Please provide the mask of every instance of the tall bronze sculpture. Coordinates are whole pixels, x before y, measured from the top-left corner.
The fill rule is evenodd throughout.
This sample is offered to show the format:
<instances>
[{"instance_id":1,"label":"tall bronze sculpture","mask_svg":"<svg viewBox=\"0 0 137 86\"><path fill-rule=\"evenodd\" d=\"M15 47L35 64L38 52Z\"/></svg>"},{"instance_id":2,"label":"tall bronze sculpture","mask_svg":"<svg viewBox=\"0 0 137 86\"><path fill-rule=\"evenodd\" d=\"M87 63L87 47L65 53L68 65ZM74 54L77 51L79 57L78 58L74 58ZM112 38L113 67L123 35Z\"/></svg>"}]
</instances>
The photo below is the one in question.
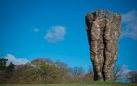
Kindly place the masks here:
<instances>
[{"instance_id":1,"label":"tall bronze sculpture","mask_svg":"<svg viewBox=\"0 0 137 86\"><path fill-rule=\"evenodd\" d=\"M96 10L90 13L86 13L88 14L85 16L86 25L86 29L89 43L90 47L90 55L91 61L93 65L94 75L94 80L97 81L114 81L113 70L115 65L116 59L117 61L118 47L118 39L121 33L122 29L121 30L121 25L122 15L119 15L119 14L104 10L100 10L98 11Z\"/></svg>"}]
</instances>

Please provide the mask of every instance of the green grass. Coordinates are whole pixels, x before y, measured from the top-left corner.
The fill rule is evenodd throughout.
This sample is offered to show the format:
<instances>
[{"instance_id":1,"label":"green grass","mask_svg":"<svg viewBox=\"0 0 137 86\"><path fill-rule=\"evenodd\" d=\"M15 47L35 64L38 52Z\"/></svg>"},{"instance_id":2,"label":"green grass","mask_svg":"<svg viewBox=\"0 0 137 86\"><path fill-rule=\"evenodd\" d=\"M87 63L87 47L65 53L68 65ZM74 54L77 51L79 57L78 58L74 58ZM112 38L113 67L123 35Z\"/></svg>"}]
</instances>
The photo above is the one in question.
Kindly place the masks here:
<instances>
[{"instance_id":1,"label":"green grass","mask_svg":"<svg viewBox=\"0 0 137 86\"><path fill-rule=\"evenodd\" d=\"M97 81L93 81L91 82L87 82L79 83L65 84L0 84L0 86L137 86L137 84L124 83L120 82L105 82Z\"/></svg>"}]
</instances>

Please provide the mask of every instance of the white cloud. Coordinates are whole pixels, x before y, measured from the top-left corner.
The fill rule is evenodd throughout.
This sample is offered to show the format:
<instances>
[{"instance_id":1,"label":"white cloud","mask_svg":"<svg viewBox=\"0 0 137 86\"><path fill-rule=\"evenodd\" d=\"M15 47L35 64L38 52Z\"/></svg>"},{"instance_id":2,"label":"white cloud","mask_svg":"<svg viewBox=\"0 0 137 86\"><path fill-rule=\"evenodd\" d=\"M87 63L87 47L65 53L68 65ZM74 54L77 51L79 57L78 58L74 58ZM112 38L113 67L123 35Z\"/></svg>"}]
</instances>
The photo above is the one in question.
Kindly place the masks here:
<instances>
[{"instance_id":1,"label":"white cloud","mask_svg":"<svg viewBox=\"0 0 137 86\"><path fill-rule=\"evenodd\" d=\"M24 63L30 62L28 60L23 58L19 58L19 59L14 57L13 55L9 54L7 54L4 58L8 59L6 66L7 64L8 66L11 61L14 65L26 64Z\"/></svg>"},{"instance_id":2,"label":"white cloud","mask_svg":"<svg viewBox=\"0 0 137 86\"><path fill-rule=\"evenodd\" d=\"M64 40L64 35L66 34L65 27L63 26L52 26L47 32L46 36L44 37L47 41L51 43L55 43L56 41L60 41Z\"/></svg>"},{"instance_id":3,"label":"white cloud","mask_svg":"<svg viewBox=\"0 0 137 86\"><path fill-rule=\"evenodd\" d=\"M31 31L36 32L37 32L40 30L37 28L32 29L31 27Z\"/></svg>"},{"instance_id":4,"label":"white cloud","mask_svg":"<svg viewBox=\"0 0 137 86\"><path fill-rule=\"evenodd\" d=\"M35 27L34 31L37 32L40 30L36 28Z\"/></svg>"},{"instance_id":5,"label":"white cloud","mask_svg":"<svg viewBox=\"0 0 137 86\"><path fill-rule=\"evenodd\" d=\"M122 25L125 27L122 27L122 33L120 37L120 38L127 37L131 38L135 40L137 40L137 10L133 10L131 11L130 11L124 14L122 14Z\"/></svg>"},{"instance_id":6,"label":"white cloud","mask_svg":"<svg viewBox=\"0 0 137 86\"><path fill-rule=\"evenodd\" d=\"M122 65L121 67L123 71L122 75L126 75L127 73L131 71L131 70L128 69L128 65Z\"/></svg>"}]
</instances>

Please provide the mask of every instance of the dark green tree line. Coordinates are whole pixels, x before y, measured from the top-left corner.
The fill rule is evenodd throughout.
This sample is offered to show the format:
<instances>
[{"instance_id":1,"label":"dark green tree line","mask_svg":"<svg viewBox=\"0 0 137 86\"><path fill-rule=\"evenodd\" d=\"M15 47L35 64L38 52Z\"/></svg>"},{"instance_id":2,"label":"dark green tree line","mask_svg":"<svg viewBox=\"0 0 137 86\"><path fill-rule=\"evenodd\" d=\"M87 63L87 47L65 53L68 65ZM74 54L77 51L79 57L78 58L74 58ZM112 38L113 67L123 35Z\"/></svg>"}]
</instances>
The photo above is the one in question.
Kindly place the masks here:
<instances>
[{"instance_id":1,"label":"dark green tree line","mask_svg":"<svg viewBox=\"0 0 137 86\"><path fill-rule=\"evenodd\" d=\"M12 80L14 73L15 66L11 61L10 63L7 67L6 64L8 60L9 59L1 58L0 59L0 77L1 75L0 79L0 83L10 82L10 80Z\"/></svg>"}]
</instances>

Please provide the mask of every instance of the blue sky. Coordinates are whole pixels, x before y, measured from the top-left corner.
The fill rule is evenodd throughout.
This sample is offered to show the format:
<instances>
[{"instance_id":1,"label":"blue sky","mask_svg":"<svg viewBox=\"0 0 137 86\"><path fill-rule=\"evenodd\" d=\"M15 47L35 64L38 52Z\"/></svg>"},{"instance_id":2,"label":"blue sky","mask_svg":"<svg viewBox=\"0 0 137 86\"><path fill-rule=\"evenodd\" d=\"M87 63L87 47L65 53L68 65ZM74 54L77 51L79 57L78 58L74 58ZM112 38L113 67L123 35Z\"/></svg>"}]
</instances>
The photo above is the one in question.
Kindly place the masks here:
<instances>
[{"instance_id":1,"label":"blue sky","mask_svg":"<svg viewBox=\"0 0 137 86\"><path fill-rule=\"evenodd\" d=\"M85 28L85 14L92 11L102 9L106 9L123 15L122 24L122 32L121 36L119 40L119 44L118 59L116 63L118 65L122 65L128 69L126 70L136 70L137 68L137 20L137 5L136 7L137 1L135 0L99 0L62 0L0 0L0 57L8 58L8 59L16 64L21 64L39 57L49 58L55 61L57 59L61 61L65 62L71 67L77 66L81 66L85 68L85 71L91 65L90 58L89 48L87 34Z\"/></svg>"}]
</instances>

